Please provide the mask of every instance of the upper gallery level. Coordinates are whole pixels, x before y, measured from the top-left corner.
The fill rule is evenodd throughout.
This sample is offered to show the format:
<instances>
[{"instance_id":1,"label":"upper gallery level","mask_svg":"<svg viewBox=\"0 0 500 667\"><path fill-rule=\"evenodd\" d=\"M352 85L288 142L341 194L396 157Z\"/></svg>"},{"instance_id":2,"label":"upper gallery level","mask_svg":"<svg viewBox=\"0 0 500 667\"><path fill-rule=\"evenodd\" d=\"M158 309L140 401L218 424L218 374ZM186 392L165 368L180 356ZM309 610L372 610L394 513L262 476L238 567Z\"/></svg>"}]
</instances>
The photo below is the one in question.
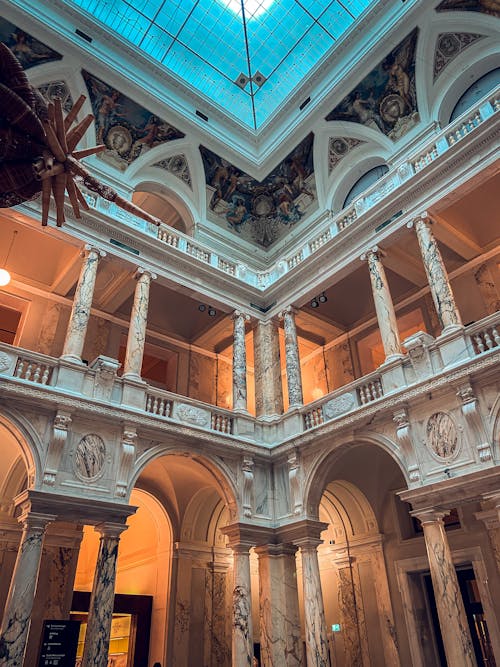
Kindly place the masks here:
<instances>
[{"instance_id":1,"label":"upper gallery level","mask_svg":"<svg viewBox=\"0 0 500 667\"><path fill-rule=\"evenodd\" d=\"M67 111L82 92L87 96L80 115L92 113L95 119L81 143L83 149L101 142L106 150L84 161L94 175L181 233L163 232L161 238L197 258L210 257L209 263L262 293L356 219L360 230L369 218L374 223L366 237L395 217L432 208L495 159L488 136L495 107L497 10L484 2L450 0L428 3L384 1L350 3L352 25L342 24L345 34L336 34L333 45L314 39L303 21L303 36L297 32L298 18L282 3L274 2L255 19L263 31L275 25L275 50L268 39L269 63L285 45L278 38L291 20L297 33L281 63L284 72L263 73L266 81L252 99L255 103L294 75L300 79L269 120L250 136L230 117L238 107L224 103L222 88L219 109L186 102L187 93L199 97L189 80L192 68L187 66L183 83L177 74L165 71L144 52L143 28L151 41L154 27L140 28L146 9L123 2L123 26L133 23L127 12L137 12L137 45L130 35L115 35L118 17L104 16L102 5L59 1L41 4L2 2L2 38L19 57L31 80L48 98L60 97ZM219 10L220 52L231 35L230 4L212 0L211 6L197 1L170 45L170 56L189 47L192 57L204 59L184 37L192 31L198 10L213 18ZM312 31L341 26L340 4L332 3L317 16L321 2L309 8ZM96 218L112 219L118 224L137 228L137 221L114 211L92 193L87 193ZM315 55L306 76L292 58L308 43ZM479 145L468 147L481 157L472 161L462 141L473 128ZM220 54L213 46L207 67L216 68ZM253 297L263 309L275 300L270 291L269 298ZM159 2L158 16L169 9ZM454 182L445 179L451 168Z\"/></svg>"}]
</instances>

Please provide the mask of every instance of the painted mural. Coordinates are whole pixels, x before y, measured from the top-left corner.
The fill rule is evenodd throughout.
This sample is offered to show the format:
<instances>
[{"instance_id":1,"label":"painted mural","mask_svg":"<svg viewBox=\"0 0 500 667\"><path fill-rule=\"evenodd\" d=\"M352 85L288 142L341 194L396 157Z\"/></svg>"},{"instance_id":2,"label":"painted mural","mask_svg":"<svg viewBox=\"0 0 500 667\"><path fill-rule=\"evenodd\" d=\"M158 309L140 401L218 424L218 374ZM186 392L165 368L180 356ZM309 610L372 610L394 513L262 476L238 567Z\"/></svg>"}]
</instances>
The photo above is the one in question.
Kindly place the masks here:
<instances>
[{"instance_id":1,"label":"painted mural","mask_svg":"<svg viewBox=\"0 0 500 667\"><path fill-rule=\"evenodd\" d=\"M62 59L62 55L57 52L3 18L0 17L0 41L4 43L10 48L25 70L37 65Z\"/></svg>"},{"instance_id":2,"label":"painted mural","mask_svg":"<svg viewBox=\"0 0 500 667\"><path fill-rule=\"evenodd\" d=\"M382 132L395 141L401 137L418 122L415 80L415 58L418 29L415 29L376 67L325 117L327 121L338 120L356 122Z\"/></svg>"},{"instance_id":3,"label":"painted mural","mask_svg":"<svg viewBox=\"0 0 500 667\"><path fill-rule=\"evenodd\" d=\"M300 220L316 203L316 195L313 165L313 134L311 133L262 181L258 181L201 145L200 150L204 166L207 188L210 197L208 215L213 219L224 220L228 227L246 239L266 248L279 239L288 228Z\"/></svg>"},{"instance_id":4,"label":"painted mural","mask_svg":"<svg viewBox=\"0 0 500 667\"><path fill-rule=\"evenodd\" d=\"M444 0L436 7L436 11L448 11L452 10L459 11L475 11L489 14L500 18L500 0Z\"/></svg>"},{"instance_id":5,"label":"painted mural","mask_svg":"<svg viewBox=\"0 0 500 667\"><path fill-rule=\"evenodd\" d=\"M474 33L442 33L437 38L434 57L433 78L434 82L439 77L444 70L463 50L483 37L482 35Z\"/></svg>"},{"instance_id":6,"label":"painted mural","mask_svg":"<svg viewBox=\"0 0 500 667\"><path fill-rule=\"evenodd\" d=\"M186 136L170 124L144 108L103 81L83 70L82 75L86 83L95 119L95 124L97 143L104 143L108 149L100 153L99 157L122 171L142 154L160 144Z\"/></svg>"}]
</instances>

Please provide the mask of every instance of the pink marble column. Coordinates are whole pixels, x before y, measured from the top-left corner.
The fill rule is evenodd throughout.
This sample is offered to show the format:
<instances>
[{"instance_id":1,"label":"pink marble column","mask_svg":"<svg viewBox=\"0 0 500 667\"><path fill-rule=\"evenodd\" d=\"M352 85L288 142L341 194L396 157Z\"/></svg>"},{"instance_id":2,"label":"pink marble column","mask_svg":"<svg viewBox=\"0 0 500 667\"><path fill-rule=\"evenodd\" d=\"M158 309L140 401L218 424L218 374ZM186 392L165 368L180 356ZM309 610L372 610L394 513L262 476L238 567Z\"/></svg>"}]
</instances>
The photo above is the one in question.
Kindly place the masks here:
<instances>
[{"instance_id":1,"label":"pink marble column","mask_svg":"<svg viewBox=\"0 0 500 667\"><path fill-rule=\"evenodd\" d=\"M295 322L295 310L289 305L280 315L283 319L285 346L285 355L287 379L289 404L290 408L303 406L303 398L301 372L297 334Z\"/></svg>"},{"instance_id":2,"label":"pink marble column","mask_svg":"<svg viewBox=\"0 0 500 667\"><path fill-rule=\"evenodd\" d=\"M55 515L45 514L29 511L29 505L26 505L19 519L23 526L23 531L0 631L0 667L19 667L23 664L38 578L44 536L48 523L56 519Z\"/></svg>"},{"instance_id":3,"label":"pink marble column","mask_svg":"<svg viewBox=\"0 0 500 667\"><path fill-rule=\"evenodd\" d=\"M379 328L386 357L386 361L401 357L402 353L395 312L384 268L380 258L380 251L375 247L361 257L367 259L377 319Z\"/></svg>"},{"instance_id":4,"label":"pink marble column","mask_svg":"<svg viewBox=\"0 0 500 667\"><path fill-rule=\"evenodd\" d=\"M129 328L124 365L124 369L122 377L127 379L140 380L145 343L149 300L150 282L156 278L155 274L139 267L136 274L137 280Z\"/></svg>"},{"instance_id":5,"label":"pink marble column","mask_svg":"<svg viewBox=\"0 0 500 667\"><path fill-rule=\"evenodd\" d=\"M303 594L304 606L305 636L307 665L317 667L330 667L330 660L320 577L317 549L322 540L310 537L301 539L296 541L300 549L302 561Z\"/></svg>"},{"instance_id":6,"label":"pink marble column","mask_svg":"<svg viewBox=\"0 0 500 667\"><path fill-rule=\"evenodd\" d=\"M118 553L118 546L121 533L128 527L124 524L104 523L95 527L101 534L99 550L90 602L87 627L82 662L82 667L107 667L110 635L113 610L116 572L116 564Z\"/></svg>"},{"instance_id":7,"label":"pink marble column","mask_svg":"<svg viewBox=\"0 0 500 667\"><path fill-rule=\"evenodd\" d=\"M91 310L99 257L103 257L107 254L89 245L86 245L82 255L84 259L79 278L74 298L63 350L61 358L67 360L81 363L81 355L82 353Z\"/></svg>"},{"instance_id":8,"label":"pink marble column","mask_svg":"<svg viewBox=\"0 0 500 667\"><path fill-rule=\"evenodd\" d=\"M411 223L415 229L431 293L437 313L444 331L463 326L461 320L441 254L435 238L430 227L431 222L425 214Z\"/></svg>"},{"instance_id":9,"label":"pink marble column","mask_svg":"<svg viewBox=\"0 0 500 667\"><path fill-rule=\"evenodd\" d=\"M297 548L292 545L279 545L269 544L255 548L259 558L259 592L260 626L261 660L263 665L291 667L303 667L298 598L295 555Z\"/></svg>"},{"instance_id":10,"label":"pink marble column","mask_svg":"<svg viewBox=\"0 0 500 667\"><path fill-rule=\"evenodd\" d=\"M439 512L431 509L413 513L420 519L422 524L439 620L448 665L455 667L476 667L476 663L466 615L456 573L442 519L446 512Z\"/></svg>"},{"instance_id":11,"label":"pink marble column","mask_svg":"<svg viewBox=\"0 0 500 667\"><path fill-rule=\"evenodd\" d=\"M246 355L245 332L245 321L250 320L249 316L238 311L233 312L233 409L238 410L247 411L247 370Z\"/></svg>"},{"instance_id":12,"label":"pink marble column","mask_svg":"<svg viewBox=\"0 0 500 667\"><path fill-rule=\"evenodd\" d=\"M266 322L259 321L254 333L255 399L257 416L266 416L279 415L283 413L283 400L278 329L274 321L270 320Z\"/></svg>"}]
</instances>

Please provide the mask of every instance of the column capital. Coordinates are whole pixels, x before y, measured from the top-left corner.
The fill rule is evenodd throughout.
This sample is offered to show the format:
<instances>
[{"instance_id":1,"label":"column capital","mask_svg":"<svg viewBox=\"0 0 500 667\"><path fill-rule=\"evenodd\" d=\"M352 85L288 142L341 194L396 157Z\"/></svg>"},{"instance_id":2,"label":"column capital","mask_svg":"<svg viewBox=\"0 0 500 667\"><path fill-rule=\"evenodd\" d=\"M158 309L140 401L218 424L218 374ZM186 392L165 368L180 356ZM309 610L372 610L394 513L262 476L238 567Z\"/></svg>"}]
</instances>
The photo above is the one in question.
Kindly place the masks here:
<instances>
[{"instance_id":1,"label":"column capital","mask_svg":"<svg viewBox=\"0 0 500 667\"><path fill-rule=\"evenodd\" d=\"M28 502L24 508L22 505L21 513L18 517L18 521L28 530L32 529L34 530L45 531L49 523L53 522L57 519L57 515L33 511L30 509L32 505Z\"/></svg>"},{"instance_id":2,"label":"column capital","mask_svg":"<svg viewBox=\"0 0 500 667\"><path fill-rule=\"evenodd\" d=\"M414 227L417 228L417 225L421 224L430 225L434 223L427 211L423 211L418 215L407 223L407 228L410 229Z\"/></svg>"},{"instance_id":3,"label":"column capital","mask_svg":"<svg viewBox=\"0 0 500 667\"><path fill-rule=\"evenodd\" d=\"M300 547L307 547L308 545L315 548L324 541L319 537L323 531L328 528L328 524L314 519L305 519L279 528L275 531L281 543L292 543Z\"/></svg>"},{"instance_id":4,"label":"column capital","mask_svg":"<svg viewBox=\"0 0 500 667\"><path fill-rule=\"evenodd\" d=\"M103 258L107 256L107 252L99 248L98 247L88 243L86 243L83 247L80 254L83 257L90 255L88 254L94 253L98 256Z\"/></svg>"},{"instance_id":5,"label":"column capital","mask_svg":"<svg viewBox=\"0 0 500 667\"><path fill-rule=\"evenodd\" d=\"M296 553L298 548L295 544L285 543L278 544L270 543L271 544L260 545L255 548L255 553L257 553L259 557L272 556L294 556Z\"/></svg>"},{"instance_id":6,"label":"column capital","mask_svg":"<svg viewBox=\"0 0 500 667\"><path fill-rule=\"evenodd\" d=\"M424 508L425 509L420 509L410 512L411 516L415 517L420 521L422 525L436 523L443 525L443 518L449 514L451 510L450 509Z\"/></svg>"},{"instance_id":7,"label":"column capital","mask_svg":"<svg viewBox=\"0 0 500 667\"><path fill-rule=\"evenodd\" d=\"M128 529L127 525L123 523L107 522L103 522L95 525L95 530L100 533L101 537L102 538L120 539L121 533Z\"/></svg>"},{"instance_id":8,"label":"column capital","mask_svg":"<svg viewBox=\"0 0 500 667\"><path fill-rule=\"evenodd\" d=\"M143 276L148 276L150 280L156 280L157 278L157 274L141 266L139 266L136 270L134 275L135 279L139 279Z\"/></svg>"},{"instance_id":9,"label":"column capital","mask_svg":"<svg viewBox=\"0 0 500 667\"><path fill-rule=\"evenodd\" d=\"M245 321L250 321L251 317L250 315L239 310L234 310L232 314L231 315L231 319L235 320L240 318L241 317Z\"/></svg>"},{"instance_id":10,"label":"column capital","mask_svg":"<svg viewBox=\"0 0 500 667\"><path fill-rule=\"evenodd\" d=\"M385 255L378 245L374 245L361 254L360 259L362 261L366 261L368 260L370 256L375 256L379 259Z\"/></svg>"},{"instance_id":11,"label":"column capital","mask_svg":"<svg viewBox=\"0 0 500 667\"><path fill-rule=\"evenodd\" d=\"M284 308L278 313L278 318L283 319L287 314L294 315L300 310L293 305L289 305Z\"/></svg>"},{"instance_id":12,"label":"column capital","mask_svg":"<svg viewBox=\"0 0 500 667\"><path fill-rule=\"evenodd\" d=\"M272 541L273 530L259 526L254 526L239 522L225 526L220 529L223 534L228 538L229 545L234 551L235 549L248 550L258 544L265 544Z\"/></svg>"}]
</instances>

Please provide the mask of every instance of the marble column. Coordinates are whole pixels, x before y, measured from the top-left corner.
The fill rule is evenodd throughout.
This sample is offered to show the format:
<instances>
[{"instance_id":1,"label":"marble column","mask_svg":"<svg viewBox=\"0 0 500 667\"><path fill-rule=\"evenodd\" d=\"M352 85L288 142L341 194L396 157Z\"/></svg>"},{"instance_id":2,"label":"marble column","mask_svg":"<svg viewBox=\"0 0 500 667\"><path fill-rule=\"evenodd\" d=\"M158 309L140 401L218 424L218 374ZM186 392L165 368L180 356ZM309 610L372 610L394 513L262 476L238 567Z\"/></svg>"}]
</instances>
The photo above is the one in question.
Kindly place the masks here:
<instances>
[{"instance_id":1,"label":"marble column","mask_svg":"<svg viewBox=\"0 0 500 667\"><path fill-rule=\"evenodd\" d=\"M226 597L228 564L215 562L208 564L206 571L205 594L204 655L204 667L230 667L231 650L226 633L227 601Z\"/></svg>"},{"instance_id":2,"label":"marble column","mask_svg":"<svg viewBox=\"0 0 500 667\"><path fill-rule=\"evenodd\" d=\"M323 601L318 560L317 547L322 541L318 539L309 538L295 542L300 546L302 561L303 593L305 628L306 656L308 667L330 667L330 662Z\"/></svg>"},{"instance_id":3,"label":"marble column","mask_svg":"<svg viewBox=\"0 0 500 667\"><path fill-rule=\"evenodd\" d=\"M61 358L70 361L80 362L90 315L97 272L99 257L103 257L107 254L87 244L82 254L84 258L74 298L63 350Z\"/></svg>"},{"instance_id":4,"label":"marble column","mask_svg":"<svg viewBox=\"0 0 500 667\"><path fill-rule=\"evenodd\" d=\"M298 407L303 406L303 397L301 372L297 334L295 322L295 310L289 305L279 316L283 318L285 351L285 355L287 379L289 404L289 408Z\"/></svg>"},{"instance_id":5,"label":"marble column","mask_svg":"<svg viewBox=\"0 0 500 667\"><path fill-rule=\"evenodd\" d=\"M249 316L238 311L233 312L233 410L238 410L247 411L247 370L246 355L245 332L245 321L250 320Z\"/></svg>"},{"instance_id":6,"label":"marble column","mask_svg":"<svg viewBox=\"0 0 500 667\"><path fill-rule=\"evenodd\" d=\"M375 247L362 256L362 259L367 259L377 320L387 361L401 357L402 353L397 324L397 320L384 268L380 258L380 251Z\"/></svg>"},{"instance_id":7,"label":"marble column","mask_svg":"<svg viewBox=\"0 0 500 667\"><path fill-rule=\"evenodd\" d=\"M57 516L33 512L26 508L22 513L19 519L23 526L23 532L6 604L0 632L0 667L21 667L23 663L39 571L44 536L48 523L55 520Z\"/></svg>"},{"instance_id":8,"label":"marble column","mask_svg":"<svg viewBox=\"0 0 500 667\"><path fill-rule=\"evenodd\" d=\"M384 653L385 667L400 667L401 664L399 654L399 650L391 601L386 566L382 546L382 544L373 555L372 563L373 573L373 580L377 602L378 613Z\"/></svg>"},{"instance_id":9,"label":"marble column","mask_svg":"<svg viewBox=\"0 0 500 667\"><path fill-rule=\"evenodd\" d=\"M251 591L251 584L249 550L249 545L245 543L231 544L233 554L233 584L232 617L233 621L232 634L232 667L251 667L253 658L253 637Z\"/></svg>"},{"instance_id":10,"label":"marble column","mask_svg":"<svg viewBox=\"0 0 500 667\"><path fill-rule=\"evenodd\" d=\"M408 224L415 226L415 229L431 293L439 319L444 331L461 327L462 323L455 301L444 263L436 240L430 228L430 221L425 215Z\"/></svg>"},{"instance_id":11,"label":"marble column","mask_svg":"<svg viewBox=\"0 0 500 667\"><path fill-rule=\"evenodd\" d=\"M121 533L128 527L123 524L108 523L96 525L96 530L100 533L101 537L90 602L87 627L82 662L82 667L107 667L109 646L114 600L116 569L116 564L118 553L118 546Z\"/></svg>"},{"instance_id":12,"label":"marble column","mask_svg":"<svg viewBox=\"0 0 500 667\"><path fill-rule=\"evenodd\" d=\"M497 569L500 575L500 493L493 493L485 496L482 505L482 511L475 513L475 517L483 522L487 531L493 555Z\"/></svg>"},{"instance_id":13,"label":"marble column","mask_svg":"<svg viewBox=\"0 0 500 667\"><path fill-rule=\"evenodd\" d=\"M354 558L343 554L335 556L334 563L338 576L338 601L340 616L341 632L344 648L344 664L350 667L361 667L365 664L364 655L369 657L366 628L358 569Z\"/></svg>"},{"instance_id":14,"label":"marble column","mask_svg":"<svg viewBox=\"0 0 500 667\"><path fill-rule=\"evenodd\" d=\"M297 548L293 545L274 545L270 544L255 548L259 559L259 592L260 626L261 660L262 664L271 667L303 667L297 584L295 555Z\"/></svg>"},{"instance_id":15,"label":"marble column","mask_svg":"<svg viewBox=\"0 0 500 667\"><path fill-rule=\"evenodd\" d=\"M476 667L476 663L466 615L454 565L447 537L442 519L446 512L440 512L433 510L427 510L413 513L421 520L425 540L440 626L448 665L455 667Z\"/></svg>"},{"instance_id":16,"label":"marble column","mask_svg":"<svg viewBox=\"0 0 500 667\"><path fill-rule=\"evenodd\" d=\"M156 275L140 267L136 273L137 281L128 334L126 351L124 365L124 369L122 377L135 380L140 380L145 343L149 298L150 285L151 281L155 279Z\"/></svg>"},{"instance_id":17,"label":"marble column","mask_svg":"<svg viewBox=\"0 0 500 667\"><path fill-rule=\"evenodd\" d=\"M270 320L265 322L259 321L254 332L254 355L255 377L255 400L257 417L283 414L283 401L279 341L278 329L274 321Z\"/></svg>"}]
</instances>

